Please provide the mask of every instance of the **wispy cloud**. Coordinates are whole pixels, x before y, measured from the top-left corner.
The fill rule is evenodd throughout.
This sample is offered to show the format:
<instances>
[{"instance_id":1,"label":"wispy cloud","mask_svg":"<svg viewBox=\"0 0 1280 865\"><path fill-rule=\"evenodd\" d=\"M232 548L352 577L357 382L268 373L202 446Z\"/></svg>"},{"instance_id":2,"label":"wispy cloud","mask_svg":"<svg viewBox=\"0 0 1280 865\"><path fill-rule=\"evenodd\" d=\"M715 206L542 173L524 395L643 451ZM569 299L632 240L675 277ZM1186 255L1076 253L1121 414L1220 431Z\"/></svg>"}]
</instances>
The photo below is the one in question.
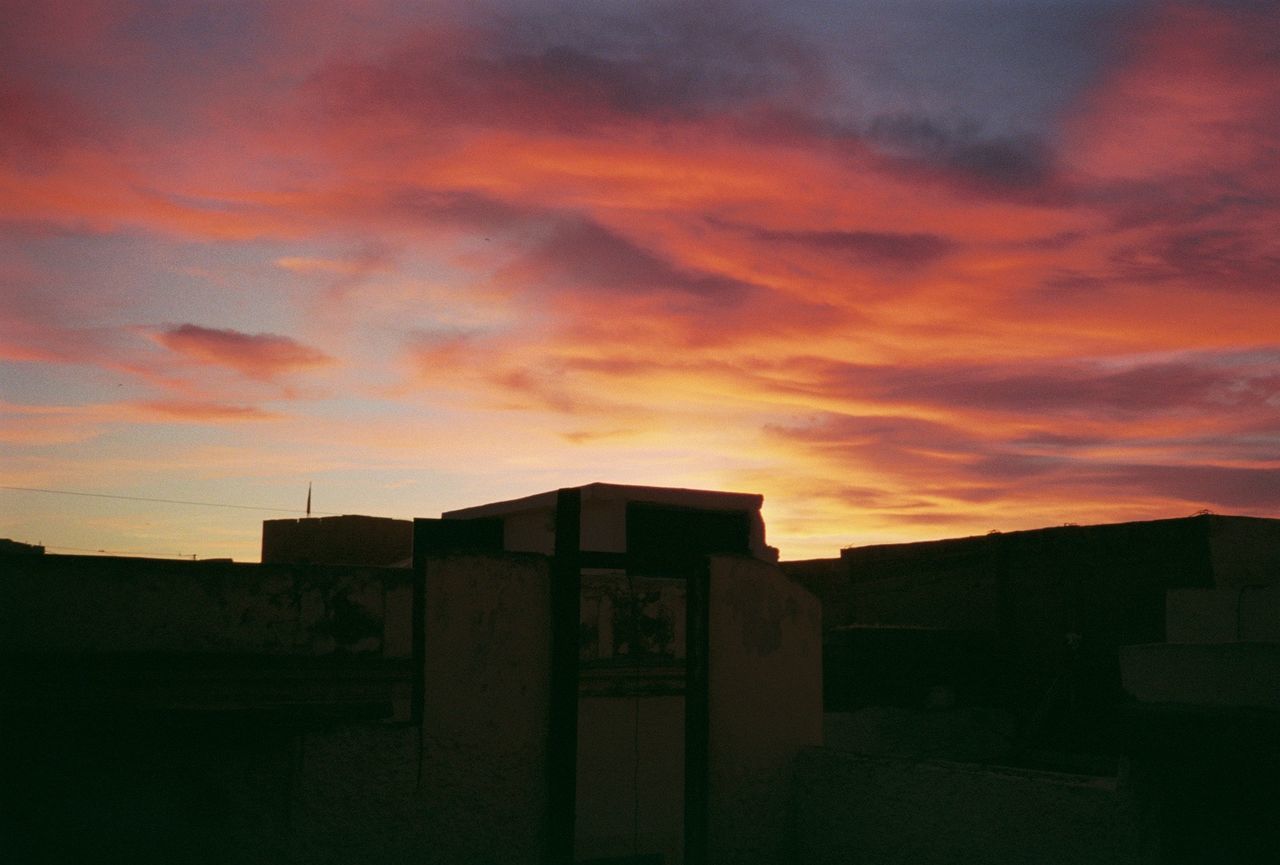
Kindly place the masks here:
<instances>
[{"instance_id":1,"label":"wispy cloud","mask_svg":"<svg viewBox=\"0 0 1280 865\"><path fill-rule=\"evenodd\" d=\"M251 334L229 329L207 328L192 324L184 324L159 332L155 337L166 348L195 360L227 367L253 379L269 380L284 374L330 364L334 359L317 349L302 344L286 336L266 333Z\"/></svg>"},{"instance_id":2,"label":"wispy cloud","mask_svg":"<svg viewBox=\"0 0 1280 865\"><path fill-rule=\"evenodd\" d=\"M774 539L811 551L852 531L876 539L1219 509L1277 513L1274 472L1280 468L1280 310L1269 300L1280 274L1279 21L1266 4L1186 0L1050 0L978 5L916 0L819 4L478 2L433 4L169 5L27 4L0 36L0 218L9 229L0 243L0 355L18 391L5 429L27 472L84 471L91 453L108 465L141 465L163 430L167 469L215 447L227 477L269 452L278 471L306 471L311 453L358 491L362 461L391 473L431 479L404 489L502 495L619 474L646 482L746 486L767 493ZM403 505L431 513L436 502L425 492Z\"/></svg>"}]
</instances>

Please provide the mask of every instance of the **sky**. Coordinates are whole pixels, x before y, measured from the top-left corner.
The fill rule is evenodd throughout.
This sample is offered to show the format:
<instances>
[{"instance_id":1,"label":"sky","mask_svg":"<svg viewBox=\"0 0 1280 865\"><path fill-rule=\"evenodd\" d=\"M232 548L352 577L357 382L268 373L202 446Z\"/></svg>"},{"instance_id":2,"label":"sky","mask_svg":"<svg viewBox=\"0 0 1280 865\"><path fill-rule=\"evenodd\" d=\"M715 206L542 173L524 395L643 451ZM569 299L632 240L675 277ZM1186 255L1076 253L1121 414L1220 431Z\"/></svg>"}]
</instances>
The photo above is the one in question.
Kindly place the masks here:
<instances>
[{"instance_id":1,"label":"sky","mask_svg":"<svg viewBox=\"0 0 1280 865\"><path fill-rule=\"evenodd\" d=\"M0 0L0 433L0 536L72 550L258 560L262 519L299 514L311 483L315 512L411 517L595 481L762 492L769 539L789 559L835 555L841 546L1216 512L1280 517L1280 15L1276 2L1093 0L833 0L826 2L415 2L324 0L292 3Z\"/></svg>"}]
</instances>

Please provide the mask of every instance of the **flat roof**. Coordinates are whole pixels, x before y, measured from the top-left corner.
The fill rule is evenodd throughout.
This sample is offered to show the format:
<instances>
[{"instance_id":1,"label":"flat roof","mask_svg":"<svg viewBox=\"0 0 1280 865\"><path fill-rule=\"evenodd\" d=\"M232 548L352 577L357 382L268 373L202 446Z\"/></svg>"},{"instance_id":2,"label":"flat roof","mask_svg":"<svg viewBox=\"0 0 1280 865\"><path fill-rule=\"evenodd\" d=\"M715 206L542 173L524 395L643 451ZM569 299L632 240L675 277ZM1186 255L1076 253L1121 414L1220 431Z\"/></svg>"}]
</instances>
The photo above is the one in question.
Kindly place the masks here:
<instances>
[{"instance_id":1,"label":"flat roof","mask_svg":"<svg viewBox=\"0 0 1280 865\"><path fill-rule=\"evenodd\" d=\"M758 494L604 483L596 482L575 488L581 491L583 502L608 501L642 502L713 510L758 511L763 504L763 496ZM553 510L556 506L558 489L524 497L444 512L442 518L468 518L503 515L540 510Z\"/></svg>"}]
</instances>

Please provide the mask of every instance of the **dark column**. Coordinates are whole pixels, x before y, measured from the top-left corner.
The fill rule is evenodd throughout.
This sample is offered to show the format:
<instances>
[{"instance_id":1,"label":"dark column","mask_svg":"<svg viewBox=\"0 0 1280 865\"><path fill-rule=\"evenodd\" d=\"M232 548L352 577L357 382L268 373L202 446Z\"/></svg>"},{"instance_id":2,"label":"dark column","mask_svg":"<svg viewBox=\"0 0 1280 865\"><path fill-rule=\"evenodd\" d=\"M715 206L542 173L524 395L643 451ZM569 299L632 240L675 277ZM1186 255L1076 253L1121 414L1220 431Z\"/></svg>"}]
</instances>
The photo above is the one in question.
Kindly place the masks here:
<instances>
[{"instance_id":1,"label":"dark column","mask_svg":"<svg viewBox=\"0 0 1280 865\"><path fill-rule=\"evenodd\" d=\"M578 717L580 602L581 563L580 548L581 492L577 489L561 489L557 496L554 553L551 566L551 668L548 752L548 810L547 865L566 865L573 862L575 845Z\"/></svg>"},{"instance_id":2,"label":"dark column","mask_svg":"<svg viewBox=\"0 0 1280 865\"><path fill-rule=\"evenodd\" d=\"M686 617L685 765L684 818L684 865L704 865L708 860L709 752L709 602L710 560L704 557L702 567L689 575L687 586Z\"/></svg>"},{"instance_id":3,"label":"dark column","mask_svg":"<svg viewBox=\"0 0 1280 865\"><path fill-rule=\"evenodd\" d=\"M422 727L424 716L425 688L425 646L427 559L432 550L429 541L430 529L425 519L415 519L412 560L413 576L412 617L412 661L413 665L412 682L411 722Z\"/></svg>"}]
</instances>

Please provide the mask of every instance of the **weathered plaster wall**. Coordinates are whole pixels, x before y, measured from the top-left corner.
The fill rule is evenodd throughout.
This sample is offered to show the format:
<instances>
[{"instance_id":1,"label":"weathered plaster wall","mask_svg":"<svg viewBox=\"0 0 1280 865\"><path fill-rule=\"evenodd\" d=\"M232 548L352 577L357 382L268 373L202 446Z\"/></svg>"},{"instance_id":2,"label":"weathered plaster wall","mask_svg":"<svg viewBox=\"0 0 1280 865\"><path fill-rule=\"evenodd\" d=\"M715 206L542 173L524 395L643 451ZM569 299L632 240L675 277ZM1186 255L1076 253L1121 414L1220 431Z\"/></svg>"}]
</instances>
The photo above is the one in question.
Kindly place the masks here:
<instances>
[{"instance_id":1,"label":"weathered plaster wall","mask_svg":"<svg viewBox=\"0 0 1280 865\"><path fill-rule=\"evenodd\" d=\"M555 509L543 509L503 515L503 548L508 551L533 553L551 555L554 550L555 522Z\"/></svg>"},{"instance_id":2,"label":"weathered plaster wall","mask_svg":"<svg viewBox=\"0 0 1280 865\"><path fill-rule=\"evenodd\" d=\"M426 562L424 699L422 729L392 724L350 724L303 732L297 739L289 850L295 861L331 865L358 862L470 865L538 862L542 854L545 813L545 758L549 679L548 571L545 560L528 555L449 556Z\"/></svg>"},{"instance_id":3,"label":"weathered plaster wall","mask_svg":"<svg viewBox=\"0 0 1280 865\"><path fill-rule=\"evenodd\" d=\"M799 844L795 860L813 864L858 862L867 865L1007 865L1013 863L1068 865L1147 862L1143 847L1148 843L1136 808L1115 780L947 763L929 763L859 756L814 747L800 754L795 785Z\"/></svg>"},{"instance_id":4,"label":"weathered plaster wall","mask_svg":"<svg viewBox=\"0 0 1280 865\"><path fill-rule=\"evenodd\" d=\"M577 800L577 856L581 859L661 853L668 865L679 865L683 860L684 704L683 695L582 697L579 706L578 783Z\"/></svg>"},{"instance_id":5,"label":"weathered plaster wall","mask_svg":"<svg viewBox=\"0 0 1280 865\"><path fill-rule=\"evenodd\" d=\"M412 555L413 541L413 521L358 515L343 515L317 518L265 520L263 524L261 561L265 563L288 563L349 564L405 567Z\"/></svg>"},{"instance_id":6,"label":"weathered plaster wall","mask_svg":"<svg viewBox=\"0 0 1280 865\"><path fill-rule=\"evenodd\" d=\"M1207 538L1207 517L1085 527L1069 526L925 543L858 548L844 551L851 591L848 607L830 610L829 626L840 624L889 624L977 630L1013 629L1016 635L1027 638L1026 650L1055 652L1061 636L1074 624L1137 636L1163 635L1164 589L1171 587L1212 585L1214 579ZM1041 645L1033 636L1052 633L1052 647Z\"/></svg>"},{"instance_id":7,"label":"weathered plaster wall","mask_svg":"<svg viewBox=\"0 0 1280 865\"><path fill-rule=\"evenodd\" d=\"M433 855L441 862L536 862L542 853L546 806L545 785L550 649L549 575L546 560L532 556L454 556L427 561L424 734L422 797L429 820Z\"/></svg>"},{"instance_id":8,"label":"weathered plaster wall","mask_svg":"<svg viewBox=\"0 0 1280 865\"><path fill-rule=\"evenodd\" d=\"M804 588L788 579L776 565L745 558L715 557L711 558L709 645L710 776L709 845L719 863L765 863L794 861L787 845L791 842L790 812L794 762L799 750L822 742L822 617L818 600Z\"/></svg>"},{"instance_id":9,"label":"weathered plaster wall","mask_svg":"<svg viewBox=\"0 0 1280 865\"><path fill-rule=\"evenodd\" d=\"M291 861L308 865L341 865L353 862L386 863L408 862L441 863L452 861L435 855L437 850L448 849L447 826L440 826L431 807L425 772L421 786L418 779L419 739L415 728L400 725L354 724L298 732L291 743L292 783L287 802L289 823L285 838Z\"/></svg>"},{"instance_id":10,"label":"weathered plaster wall","mask_svg":"<svg viewBox=\"0 0 1280 865\"><path fill-rule=\"evenodd\" d=\"M1166 597L1166 641L1172 643L1214 643L1240 641L1280 642L1280 585L1244 585L1232 588L1170 590Z\"/></svg>"},{"instance_id":11,"label":"weathered plaster wall","mask_svg":"<svg viewBox=\"0 0 1280 865\"><path fill-rule=\"evenodd\" d=\"M149 652L324 656L335 653L407 659L411 653L411 587L409 571L359 566L267 565L103 557L45 555L7 559L0 585L0 652L83 654Z\"/></svg>"},{"instance_id":12,"label":"weathered plaster wall","mask_svg":"<svg viewBox=\"0 0 1280 865\"><path fill-rule=\"evenodd\" d=\"M1226 707L1251 707L1273 711L1280 710L1280 642L1228 642L1224 643L1156 643L1121 647L1119 653L1124 689L1141 702Z\"/></svg>"},{"instance_id":13,"label":"weathered plaster wall","mask_svg":"<svg viewBox=\"0 0 1280 865\"><path fill-rule=\"evenodd\" d=\"M1208 521L1210 546L1216 585L1226 587L1280 583L1280 520L1211 515L1204 518Z\"/></svg>"},{"instance_id":14,"label":"weathered plaster wall","mask_svg":"<svg viewBox=\"0 0 1280 865\"><path fill-rule=\"evenodd\" d=\"M1034 748L1110 754L1118 752L1115 709L1121 699L1118 647L1165 641L1165 590L1237 585L1241 580L1260 581L1280 552L1278 521L1204 515L1187 518L1095 526L1067 526L924 543L866 547L843 550L844 579L834 578L822 562L797 564L796 575L821 593L832 649L838 649L838 626L908 626L950 630L990 639L990 655L975 654L967 668L997 675L975 683L973 695L956 686L959 699L1011 709L1026 724L1053 696L1054 683L1070 678L1077 720L1067 722L1061 705L1056 705L1034 732ZM917 643L886 663L899 667L890 680L934 673ZM828 694L857 691L856 659L828 665ZM865 704L872 695L856 693L831 707L841 709Z\"/></svg>"},{"instance_id":15,"label":"weathered plaster wall","mask_svg":"<svg viewBox=\"0 0 1280 865\"><path fill-rule=\"evenodd\" d=\"M410 713L381 710L392 693L407 693L412 644L412 585L409 573L375 568L267 566L64 557L18 562L0 580L0 673L28 687L18 699L4 690L0 774L6 780L0 834L22 851L66 853L61 861L199 862L446 863L537 862L542 853L549 647L547 566L536 556L451 557L428 563L423 726L406 723ZM129 659L122 687L99 699L67 702L64 690L40 685L56 672L61 686L84 683L66 673L104 656ZM169 659L152 671L150 658Z\"/></svg>"},{"instance_id":16,"label":"weathered plaster wall","mask_svg":"<svg viewBox=\"0 0 1280 865\"><path fill-rule=\"evenodd\" d=\"M1042 632L1046 624L1059 631L1073 613L1095 627L1103 626L1121 638L1116 644L1162 640L1164 590L1169 588L1280 584L1280 520L1210 515L1185 518L1093 526L1067 526L919 543L860 547L842 550L839 569L833 559L783 563L784 570L822 597L827 629L849 624L905 625L992 631L1025 621L1027 632Z\"/></svg>"}]
</instances>

